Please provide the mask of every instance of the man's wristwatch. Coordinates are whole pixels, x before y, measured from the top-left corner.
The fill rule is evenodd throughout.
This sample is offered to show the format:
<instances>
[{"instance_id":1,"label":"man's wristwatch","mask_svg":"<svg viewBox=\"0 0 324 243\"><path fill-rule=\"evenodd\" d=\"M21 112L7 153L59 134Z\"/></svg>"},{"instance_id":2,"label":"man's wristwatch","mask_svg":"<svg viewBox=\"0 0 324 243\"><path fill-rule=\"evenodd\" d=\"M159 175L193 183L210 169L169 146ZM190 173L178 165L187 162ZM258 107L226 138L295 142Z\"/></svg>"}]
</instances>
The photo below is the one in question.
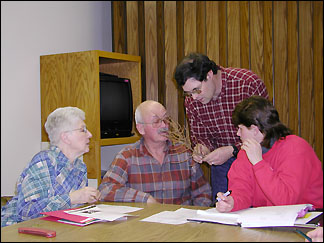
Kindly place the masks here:
<instances>
[{"instance_id":1,"label":"man's wristwatch","mask_svg":"<svg viewBox=\"0 0 324 243\"><path fill-rule=\"evenodd\" d=\"M232 145L233 149L233 153L232 153L235 158L237 158L237 155L239 151L237 147L234 145Z\"/></svg>"}]
</instances>

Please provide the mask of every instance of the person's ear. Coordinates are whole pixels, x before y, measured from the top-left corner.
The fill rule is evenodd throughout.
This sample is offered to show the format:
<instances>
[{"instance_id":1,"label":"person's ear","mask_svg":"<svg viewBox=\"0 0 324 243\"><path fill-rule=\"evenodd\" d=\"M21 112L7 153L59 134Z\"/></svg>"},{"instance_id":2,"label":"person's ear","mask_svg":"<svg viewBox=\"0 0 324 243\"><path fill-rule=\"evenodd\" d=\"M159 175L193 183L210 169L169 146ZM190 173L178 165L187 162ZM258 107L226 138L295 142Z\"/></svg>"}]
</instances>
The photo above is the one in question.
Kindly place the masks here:
<instances>
[{"instance_id":1,"label":"person's ear","mask_svg":"<svg viewBox=\"0 0 324 243\"><path fill-rule=\"evenodd\" d=\"M61 141L65 143L66 144L70 144L71 143L70 138L70 133L68 132L62 132L60 135Z\"/></svg>"},{"instance_id":2,"label":"person's ear","mask_svg":"<svg viewBox=\"0 0 324 243\"><path fill-rule=\"evenodd\" d=\"M144 125L145 124L142 124L138 123L137 125L136 123L136 128L141 135L144 135L145 134Z\"/></svg>"},{"instance_id":3,"label":"person's ear","mask_svg":"<svg viewBox=\"0 0 324 243\"><path fill-rule=\"evenodd\" d=\"M251 125L251 127L253 130L253 134L255 138L259 138L256 140L260 140L260 142L262 141L265 135L259 130L258 126L255 125Z\"/></svg>"},{"instance_id":4,"label":"person's ear","mask_svg":"<svg viewBox=\"0 0 324 243\"><path fill-rule=\"evenodd\" d=\"M213 76L214 75L212 70L210 70L207 74L207 78L211 79Z\"/></svg>"},{"instance_id":5,"label":"person's ear","mask_svg":"<svg viewBox=\"0 0 324 243\"><path fill-rule=\"evenodd\" d=\"M259 133L261 133L258 127L259 126L254 125L253 123L251 126L251 127L253 130L253 134L256 135Z\"/></svg>"}]
</instances>

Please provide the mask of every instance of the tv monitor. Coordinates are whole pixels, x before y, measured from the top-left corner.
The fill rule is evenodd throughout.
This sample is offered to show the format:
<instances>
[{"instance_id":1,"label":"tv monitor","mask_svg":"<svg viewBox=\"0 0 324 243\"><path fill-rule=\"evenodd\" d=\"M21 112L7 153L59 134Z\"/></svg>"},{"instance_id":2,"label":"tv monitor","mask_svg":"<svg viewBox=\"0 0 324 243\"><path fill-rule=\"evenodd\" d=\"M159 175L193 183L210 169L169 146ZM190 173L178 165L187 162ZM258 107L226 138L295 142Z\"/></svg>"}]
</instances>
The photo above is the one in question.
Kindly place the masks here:
<instances>
[{"instance_id":1,"label":"tv monitor","mask_svg":"<svg viewBox=\"0 0 324 243\"><path fill-rule=\"evenodd\" d=\"M121 78L115 75L107 74L100 72L100 122L101 138L108 138L127 137L132 136L133 108L132 92L131 87L131 83L130 79L125 78Z\"/></svg>"}]
</instances>

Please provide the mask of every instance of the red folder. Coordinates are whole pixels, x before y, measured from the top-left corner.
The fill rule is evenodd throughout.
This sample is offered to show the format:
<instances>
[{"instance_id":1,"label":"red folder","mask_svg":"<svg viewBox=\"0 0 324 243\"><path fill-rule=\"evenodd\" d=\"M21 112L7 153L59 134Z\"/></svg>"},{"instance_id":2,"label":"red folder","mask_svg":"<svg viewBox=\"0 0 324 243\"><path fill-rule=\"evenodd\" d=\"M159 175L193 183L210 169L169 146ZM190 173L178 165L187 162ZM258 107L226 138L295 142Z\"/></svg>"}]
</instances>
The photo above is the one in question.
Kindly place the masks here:
<instances>
[{"instance_id":1,"label":"red folder","mask_svg":"<svg viewBox=\"0 0 324 243\"><path fill-rule=\"evenodd\" d=\"M86 217L77 215L69 214L63 211L73 210L77 209L75 208L71 209L66 209L54 211L46 212L41 212L41 214L46 215L47 215L47 217L43 217L39 219L46 220L56 222L71 224L81 226L83 226L97 222L104 221L102 220L90 217Z\"/></svg>"}]
</instances>

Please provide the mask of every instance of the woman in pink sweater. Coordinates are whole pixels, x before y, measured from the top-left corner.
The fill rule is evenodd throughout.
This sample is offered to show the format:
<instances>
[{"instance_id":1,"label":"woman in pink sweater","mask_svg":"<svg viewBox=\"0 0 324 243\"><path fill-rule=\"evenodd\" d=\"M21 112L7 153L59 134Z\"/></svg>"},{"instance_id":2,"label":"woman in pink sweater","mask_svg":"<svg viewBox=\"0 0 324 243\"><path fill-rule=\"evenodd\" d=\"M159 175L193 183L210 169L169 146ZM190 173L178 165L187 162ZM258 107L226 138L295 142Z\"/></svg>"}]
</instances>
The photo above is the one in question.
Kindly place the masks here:
<instances>
[{"instance_id":1,"label":"woman in pink sweater","mask_svg":"<svg viewBox=\"0 0 324 243\"><path fill-rule=\"evenodd\" d=\"M244 100L235 107L232 115L233 123L238 129L237 135L241 138L242 145L236 160L231 167L228 174L229 184L228 188L232 191L231 196L225 197L220 191L217 195L221 200L216 205L217 210L221 212L226 212L235 211L251 207L302 204L308 203L313 204L315 208L323 208L323 172L321 162L310 145L305 140L300 137L295 135L291 135L290 129L280 122L278 112L268 99L258 96L253 96Z\"/></svg>"}]
</instances>

